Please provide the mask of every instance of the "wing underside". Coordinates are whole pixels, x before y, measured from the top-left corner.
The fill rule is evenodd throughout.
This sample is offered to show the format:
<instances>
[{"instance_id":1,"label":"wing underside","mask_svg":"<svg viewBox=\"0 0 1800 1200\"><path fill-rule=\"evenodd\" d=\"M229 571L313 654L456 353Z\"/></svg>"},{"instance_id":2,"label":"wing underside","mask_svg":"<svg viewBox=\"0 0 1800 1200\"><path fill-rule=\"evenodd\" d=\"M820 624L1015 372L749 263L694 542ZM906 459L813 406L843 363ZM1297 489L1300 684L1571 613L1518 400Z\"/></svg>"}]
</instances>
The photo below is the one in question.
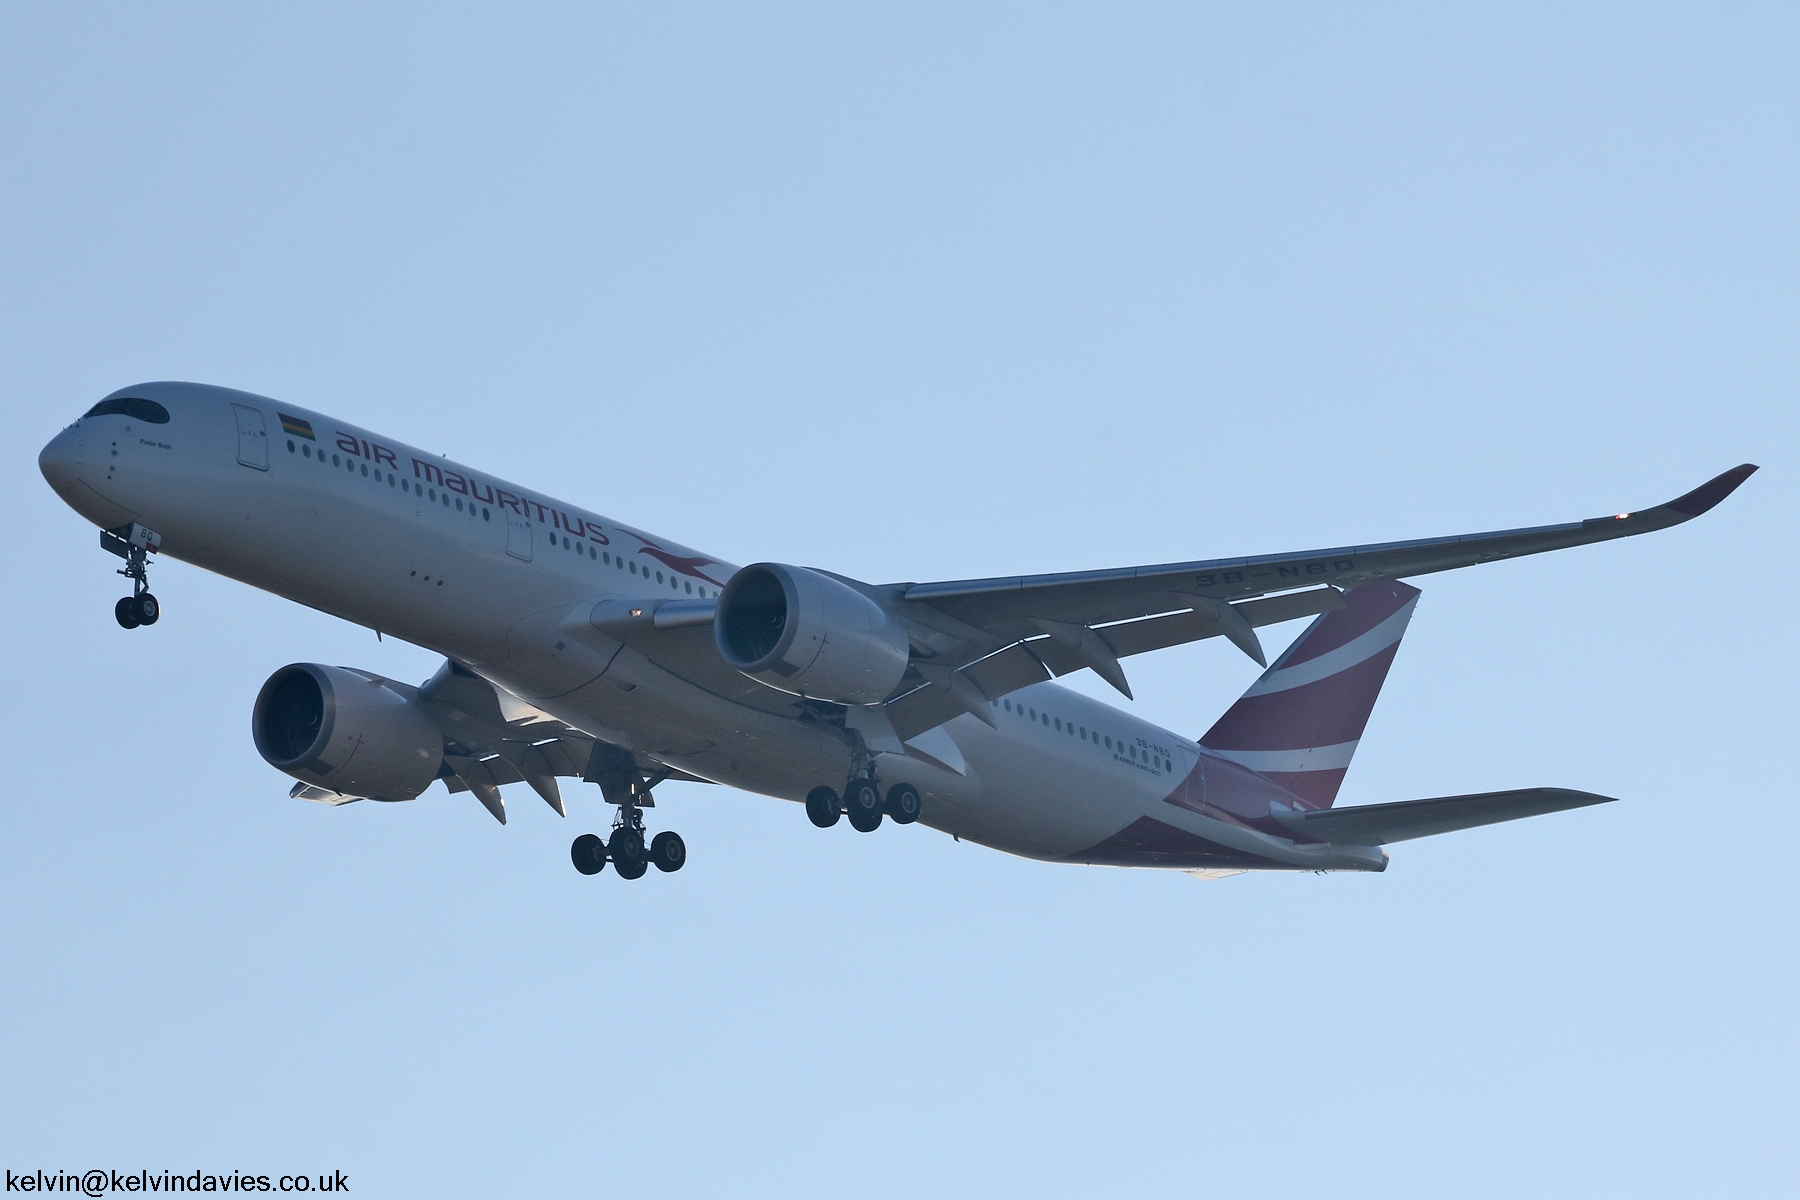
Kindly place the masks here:
<instances>
[{"instance_id":1,"label":"wing underside","mask_svg":"<svg viewBox=\"0 0 1800 1200\"><path fill-rule=\"evenodd\" d=\"M449 659L429 681L418 687L360 670L356 672L414 700L436 720L444 737L444 761L438 777L450 793L472 792L496 819L505 824L505 808L497 788L524 781L561 815L567 816L557 779L571 777L600 783L596 751L616 757L623 752L560 721ZM289 793L296 797L327 804L350 803L360 798L302 782ZM655 766L653 779L709 782L672 768Z\"/></svg>"}]
</instances>

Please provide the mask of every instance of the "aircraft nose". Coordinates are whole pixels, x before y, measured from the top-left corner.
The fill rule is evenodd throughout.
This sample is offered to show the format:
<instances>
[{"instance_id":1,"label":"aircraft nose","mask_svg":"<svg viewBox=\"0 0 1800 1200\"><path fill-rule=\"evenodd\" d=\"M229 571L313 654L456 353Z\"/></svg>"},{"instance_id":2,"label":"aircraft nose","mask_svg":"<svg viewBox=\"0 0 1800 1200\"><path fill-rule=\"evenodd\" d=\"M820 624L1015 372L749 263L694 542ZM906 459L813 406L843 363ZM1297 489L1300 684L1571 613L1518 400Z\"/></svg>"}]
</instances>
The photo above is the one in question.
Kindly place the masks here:
<instances>
[{"instance_id":1,"label":"aircraft nose","mask_svg":"<svg viewBox=\"0 0 1800 1200\"><path fill-rule=\"evenodd\" d=\"M70 428L60 433L47 444L39 455L39 468L46 480L59 495L68 496L79 482L83 460L83 439L78 429Z\"/></svg>"}]
</instances>

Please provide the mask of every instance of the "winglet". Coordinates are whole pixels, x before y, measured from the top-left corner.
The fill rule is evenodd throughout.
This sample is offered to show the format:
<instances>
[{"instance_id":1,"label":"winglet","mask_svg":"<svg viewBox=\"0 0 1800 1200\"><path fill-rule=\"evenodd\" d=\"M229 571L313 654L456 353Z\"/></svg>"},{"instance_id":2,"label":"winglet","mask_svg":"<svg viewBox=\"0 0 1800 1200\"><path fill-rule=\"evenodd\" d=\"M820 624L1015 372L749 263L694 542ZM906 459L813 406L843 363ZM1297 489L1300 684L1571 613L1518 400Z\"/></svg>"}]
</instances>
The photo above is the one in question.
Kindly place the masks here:
<instances>
[{"instance_id":1,"label":"winglet","mask_svg":"<svg viewBox=\"0 0 1800 1200\"><path fill-rule=\"evenodd\" d=\"M1712 509L1740 486L1748 477L1759 469L1757 465L1746 463L1727 471L1688 493L1661 506L1689 518L1698 516Z\"/></svg>"}]
</instances>

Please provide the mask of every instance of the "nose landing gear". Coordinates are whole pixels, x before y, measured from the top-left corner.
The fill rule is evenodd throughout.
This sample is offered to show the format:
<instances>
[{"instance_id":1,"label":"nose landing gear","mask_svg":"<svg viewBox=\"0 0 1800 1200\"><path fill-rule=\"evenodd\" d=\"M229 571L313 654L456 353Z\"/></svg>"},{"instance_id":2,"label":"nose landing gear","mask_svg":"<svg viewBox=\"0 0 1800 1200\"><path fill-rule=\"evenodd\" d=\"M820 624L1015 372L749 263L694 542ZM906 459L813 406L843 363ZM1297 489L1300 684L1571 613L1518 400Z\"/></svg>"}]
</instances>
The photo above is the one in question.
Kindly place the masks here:
<instances>
[{"instance_id":1,"label":"nose landing gear","mask_svg":"<svg viewBox=\"0 0 1800 1200\"><path fill-rule=\"evenodd\" d=\"M154 624L160 618L160 605L156 597L149 592L147 580L147 556L160 548L160 535L139 525L133 524L117 530L102 531L100 537L102 548L125 560L126 565L115 573L130 578L133 584L133 596L121 598L115 605L115 618L121 627L128 629Z\"/></svg>"},{"instance_id":2,"label":"nose landing gear","mask_svg":"<svg viewBox=\"0 0 1800 1200\"><path fill-rule=\"evenodd\" d=\"M122 628L130 629L145 625L154 624L160 615L159 601L147 591L135 596L121 598L115 605L115 619Z\"/></svg>"}]
</instances>

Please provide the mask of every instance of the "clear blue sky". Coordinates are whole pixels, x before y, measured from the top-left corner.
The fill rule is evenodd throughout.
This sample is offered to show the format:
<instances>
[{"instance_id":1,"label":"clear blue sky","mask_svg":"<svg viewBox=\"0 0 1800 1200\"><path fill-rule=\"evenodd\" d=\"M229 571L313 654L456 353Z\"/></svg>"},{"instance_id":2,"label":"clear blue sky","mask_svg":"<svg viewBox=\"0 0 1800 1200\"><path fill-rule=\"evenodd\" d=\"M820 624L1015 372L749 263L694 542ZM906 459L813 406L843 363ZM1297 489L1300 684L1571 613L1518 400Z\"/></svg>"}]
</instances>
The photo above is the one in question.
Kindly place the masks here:
<instances>
[{"instance_id":1,"label":"clear blue sky","mask_svg":"<svg viewBox=\"0 0 1800 1200\"><path fill-rule=\"evenodd\" d=\"M346 1170L356 1195L1555 1195L1772 1194L1796 1174L1795 747L1800 31L1793 6L1550 5L495 6L9 5L0 16L0 354L9 440L0 489L14 523L0 589L9 756L0 825L0 1157L10 1169ZM335 413L737 561L794 560L881 582L1084 568L1432 535L1579 518L1662 501L1745 459L1766 468L1714 514L1664 535L1421 580L1425 595L1340 801L1348 804L1551 783L1622 796L1623 803L1395 847L1387 875L1225 879L1032 864L914 829L816 831L795 806L704 786L665 786L656 817L687 835L690 867L631 885L570 870L567 842L608 815L583 788L562 822L521 786L502 829L467 795L329 810L291 801L248 737L255 689L282 663L317 659L422 680L430 655L175 562L156 568L163 622L129 635L113 625L114 563L36 474L39 446L107 390L156 377L215 381ZM1256 673L1216 641L1132 662L1139 714L1197 734Z\"/></svg>"}]
</instances>

